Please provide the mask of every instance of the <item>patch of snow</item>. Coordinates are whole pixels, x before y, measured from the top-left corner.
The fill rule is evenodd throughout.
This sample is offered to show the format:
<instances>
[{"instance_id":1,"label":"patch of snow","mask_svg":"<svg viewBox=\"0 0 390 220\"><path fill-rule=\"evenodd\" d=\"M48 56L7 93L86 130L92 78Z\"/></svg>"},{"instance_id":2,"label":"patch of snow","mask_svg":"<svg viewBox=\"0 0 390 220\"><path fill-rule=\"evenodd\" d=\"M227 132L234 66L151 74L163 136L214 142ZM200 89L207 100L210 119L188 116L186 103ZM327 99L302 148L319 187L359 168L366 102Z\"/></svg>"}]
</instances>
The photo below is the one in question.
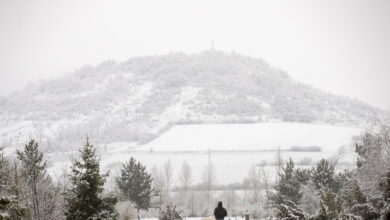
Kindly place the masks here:
<instances>
[{"instance_id":1,"label":"patch of snow","mask_svg":"<svg viewBox=\"0 0 390 220\"><path fill-rule=\"evenodd\" d=\"M154 121L158 121L160 126L164 126L170 122L177 121L178 119L182 119L191 120L194 115L191 114L193 110L190 110L190 106L191 106L190 102L195 99L200 90L199 88L188 86L182 88L180 94L179 94L174 98L176 103L172 105L165 109L163 113L159 115L155 115L151 120ZM152 129L156 132L162 127L156 127Z\"/></svg>"}]
</instances>

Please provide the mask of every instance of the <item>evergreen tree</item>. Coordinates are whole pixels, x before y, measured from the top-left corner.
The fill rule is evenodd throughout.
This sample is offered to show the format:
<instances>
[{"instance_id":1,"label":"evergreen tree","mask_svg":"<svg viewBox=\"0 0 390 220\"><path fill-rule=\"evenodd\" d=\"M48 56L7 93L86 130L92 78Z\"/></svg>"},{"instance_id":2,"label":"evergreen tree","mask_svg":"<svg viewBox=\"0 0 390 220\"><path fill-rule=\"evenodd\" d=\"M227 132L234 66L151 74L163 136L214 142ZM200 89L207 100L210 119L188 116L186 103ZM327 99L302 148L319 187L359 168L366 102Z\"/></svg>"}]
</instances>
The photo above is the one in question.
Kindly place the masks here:
<instances>
[{"instance_id":1,"label":"evergreen tree","mask_svg":"<svg viewBox=\"0 0 390 220\"><path fill-rule=\"evenodd\" d=\"M10 181L9 164L8 160L4 156L2 152L1 151L3 149L0 149L0 191L0 195L5 195L8 191L7 185L8 186Z\"/></svg>"},{"instance_id":2,"label":"evergreen tree","mask_svg":"<svg viewBox=\"0 0 390 220\"><path fill-rule=\"evenodd\" d=\"M341 198L339 194L335 193L328 189L324 188L321 190L321 194L320 209L318 213L313 219L318 220L338 219L341 217L342 213L342 205L343 203Z\"/></svg>"},{"instance_id":3,"label":"evergreen tree","mask_svg":"<svg viewBox=\"0 0 390 220\"><path fill-rule=\"evenodd\" d=\"M31 214L33 219L42 219L40 213L40 202L38 194L38 184L39 180L45 173L46 165L46 161L43 160L43 153L39 151L38 147L38 143L33 139L25 146L24 151L17 150L17 158L21 161L23 174L25 180L30 189L32 196L32 212Z\"/></svg>"},{"instance_id":4,"label":"evergreen tree","mask_svg":"<svg viewBox=\"0 0 390 220\"><path fill-rule=\"evenodd\" d=\"M88 137L85 144L80 151L81 157L81 161L75 160L73 163L70 179L71 183L71 187L66 194L66 207L67 209L65 213L68 220L86 220L92 218L97 218L104 219L115 218L117 215L112 206L117 202L116 198L108 199L102 198L103 187L106 180L107 174L104 175L100 174L100 169L99 160L97 157L95 148L89 142Z\"/></svg>"},{"instance_id":5,"label":"evergreen tree","mask_svg":"<svg viewBox=\"0 0 390 220\"><path fill-rule=\"evenodd\" d=\"M17 194L15 194L13 190L12 175L8 160L4 156L1 152L0 155L0 220L20 220L25 214L25 210L20 206Z\"/></svg>"},{"instance_id":6,"label":"evergreen tree","mask_svg":"<svg viewBox=\"0 0 390 220\"><path fill-rule=\"evenodd\" d=\"M316 167L314 168L313 169L311 173L313 182L317 188L318 189L325 187L333 190L337 190L336 175L335 177L334 167L330 164L328 160L322 159L321 161L317 163Z\"/></svg>"},{"instance_id":7,"label":"evergreen tree","mask_svg":"<svg viewBox=\"0 0 390 220\"><path fill-rule=\"evenodd\" d=\"M298 179L294 168L295 167L294 163L291 158L290 159L282 169L281 173L277 174L279 175L279 182L274 188L276 192L276 193L271 194L271 195L270 199L277 205L279 205L288 201L290 201L296 204L298 204L300 199L302 195L300 192L300 186L301 184Z\"/></svg>"},{"instance_id":8,"label":"evergreen tree","mask_svg":"<svg viewBox=\"0 0 390 220\"><path fill-rule=\"evenodd\" d=\"M43 153L39 151L38 143L33 140L31 140L25 147L23 151L17 151L17 157L20 161L21 166L19 166L15 163L14 169L12 171L11 185L10 185L12 193L16 196L17 201L26 206L26 215L27 219L42 220L48 220L55 219L59 220L64 219L63 208L63 198L57 187L55 187L50 176L46 172L46 160L45 162Z\"/></svg>"},{"instance_id":9,"label":"evergreen tree","mask_svg":"<svg viewBox=\"0 0 390 220\"><path fill-rule=\"evenodd\" d=\"M99 214L99 218L102 219L116 219L118 216L118 214L115 208L115 206L118 201L117 197L113 195L109 195L103 198L102 199L102 205L101 210Z\"/></svg>"},{"instance_id":10,"label":"evergreen tree","mask_svg":"<svg viewBox=\"0 0 390 220\"><path fill-rule=\"evenodd\" d=\"M312 172L311 171L310 169L297 168L295 171L295 176L297 180L300 184L307 184L309 181L311 177Z\"/></svg>"},{"instance_id":11,"label":"evergreen tree","mask_svg":"<svg viewBox=\"0 0 390 220\"><path fill-rule=\"evenodd\" d=\"M148 210L151 206L151 199L153 195L152 184L152 179L151 174L148 173L145 166L144 166L139 162L137 162L134 158L130 158L128 162L124 164L121 170L121 176L117 178L117 184L124 198L134 203L136 207L138 219L140 219L139 212L141 210Z\"/></svg>"},{"instance_id":12,"label":"evergreen tree","mask_svg":"<svg viewBox=\"0 0 390 220\"><path fill-rule=\"evenodd\" d=\"M296 206L296 204L291 201L286 201L285 204L279 204L281 205L277 206L276 215L278 218L278 219L289 220L301 220L305 219L305 214L300 208Z\"/></svg>"},{"instance_id":13,"label":"evergreen tree","mask_svg":"<svg viewBox=\"0 0 390 220\"><path fill-rule=\"evenodd\" d=\"M9 177L9 163L7 159L8 158L5 158L2 152L2 150L0 147L0 192L2 195L5 189L6 184L7 185L10 178Z\"/></svg>"}]
</instances>

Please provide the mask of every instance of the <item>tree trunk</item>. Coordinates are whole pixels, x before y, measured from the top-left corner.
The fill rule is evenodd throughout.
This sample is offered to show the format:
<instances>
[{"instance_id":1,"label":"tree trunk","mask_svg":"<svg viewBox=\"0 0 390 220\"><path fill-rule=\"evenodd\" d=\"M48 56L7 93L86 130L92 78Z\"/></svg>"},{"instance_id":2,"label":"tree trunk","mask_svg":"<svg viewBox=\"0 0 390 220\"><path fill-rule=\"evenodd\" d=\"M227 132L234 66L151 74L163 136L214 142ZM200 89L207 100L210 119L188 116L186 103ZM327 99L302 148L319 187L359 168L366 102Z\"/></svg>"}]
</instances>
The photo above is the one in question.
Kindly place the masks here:
<instances>
[{"instance_id":1,"label":"tree trunk","mask_svg":"<svg viewBox=\"0 0 390 220\"><path fill-rule=\"evenodd\" d=\"M137 209L137 216L138 220L140 220L139 209L138 207Z\"/></svg>"},{"instance_id":2,"label":"tree trunk","mask_svg":"<svg viewBox=\"0 0 390 220\"><path fill-rule=\"evenodd\" d=\"M36 182L36 178L34 174L33 178L32 187L33 187L33 191L34 195L33 194L34 200L35 212L37 220L40 220L39 205L38 196Z\"/></svg>"}]
</instances>

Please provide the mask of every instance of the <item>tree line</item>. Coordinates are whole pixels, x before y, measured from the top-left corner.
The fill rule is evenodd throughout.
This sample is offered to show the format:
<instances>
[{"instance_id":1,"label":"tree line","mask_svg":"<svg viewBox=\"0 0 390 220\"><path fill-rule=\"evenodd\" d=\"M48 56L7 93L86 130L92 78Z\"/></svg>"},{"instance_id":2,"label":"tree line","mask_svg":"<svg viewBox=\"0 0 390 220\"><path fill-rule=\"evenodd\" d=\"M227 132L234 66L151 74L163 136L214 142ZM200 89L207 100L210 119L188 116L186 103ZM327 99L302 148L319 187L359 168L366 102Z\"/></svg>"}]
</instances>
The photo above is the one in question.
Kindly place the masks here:
<instances>
[{"instance_id":1,"label":"tree line","mask_svg":"<svg viewBox=\"0 0 390 220\"><path fill-rule=\"evenodd\" d=\"M72 161L71 172L69 175L69 186L62 182L55 184L52 179L47 173L47 163L44 159L44 154L39 150L38 143L33 140L26 144L23 151L17 151L17 159L11 163L1 152L0 157L0 220L59 220L64 219L69 220L110 219L118 219L118 213L115 206L118 201L118 196L112 193L105 192L103 187L108 177L108 173L100 173L100 162L95 149L89 142L88 137L86 143L80 151L80 158ZM121 192L121 198L128 199L133 202L138 209L146 209L151 206L152 184L151 174L148 173L143 165L131 158L129 162L124 165L120 176L116 179Z\"/></svg>"},{"instance_id":2,"label":"tree line","mask_svg":"<svg viewBox=\"0 0 390 220\"><path fill-rule=\"evenodd\" d=\"M348 170L341 172L335 172L335 165L328 161L323 159L315 167L308 169L296 168L293 161L290 159L279 174L279 182L274 186L274 191L269 193L269 200L276 209L277 219L287 219L296 220L305 219L316 220L347 219L358 220L356 219L371 220L379 219L382 220L390 219L390 128L386 126L382 126L378 132L373 132L367 133L361 137L361 141L355 145L355 151L358 155L356 165L352 170Z\"/></svg>"},{"instance_id":3,"label":"tree line","mask_svg":"<svg viewBox=\"0 0 390 220\"><path fill-rule=\"evenodd\" d=\"M179 187L172 191L172 178L173 168L169 160L161 167L154 166L149 173L144 165L132 158L123 164L119 174L115 179L115 188L108 190L104 188L109 174L101 172L99 158L94 147L87 138L78 158L73 161L65 181L54 182L47 172L47 164L37 142L32 140L25 145L23 150L16 151L16 160L10 160L0 152L0 219L25 220L42 220L59 219L76 220L99 219L119 219L117 202L130 201L136 212L136 217L140 219L140 211L152 208L158 212L150 214L168 220L178 217L178 213L187 216L208 216L216 199L213 195L216 188L215 169L211 161L205 166L202 178L202 191L196 192L194 188L191 166L185 161L179 171ZM218 199L224 201L231 214L235 215L248 206L252 206L252 216L257 217L275 215L280 219L310 219L314 220L343 219L390 219L390 129L384 126L379 132L364 134L354 148L358 156L355 169L339 172L335 170L336 163L323 159L311 168L300 168L290 159L280 168L276 183L272 185L270 175L261 164L252 166L248 172L248 176L243 182L247 187L249 194L240 198L234 187L223 192ZM261 215L255 212L264 212Z\"/></svg>"}]
</instances>

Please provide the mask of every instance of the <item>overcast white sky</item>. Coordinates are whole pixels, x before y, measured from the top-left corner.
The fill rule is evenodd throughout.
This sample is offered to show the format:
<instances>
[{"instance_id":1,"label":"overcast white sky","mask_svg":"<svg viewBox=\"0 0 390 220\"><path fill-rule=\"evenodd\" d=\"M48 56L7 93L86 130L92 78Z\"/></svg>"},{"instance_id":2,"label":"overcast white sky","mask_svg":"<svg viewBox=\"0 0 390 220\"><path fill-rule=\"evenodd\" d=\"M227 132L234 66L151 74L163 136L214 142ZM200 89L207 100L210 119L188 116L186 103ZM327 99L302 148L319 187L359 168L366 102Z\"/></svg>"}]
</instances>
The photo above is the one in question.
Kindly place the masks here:
<instances>
[{"instance_id":1,"label":"overcast white sky","mask_svg":"<svg viewBox=\"0 0 390 220\"><path fill-rule=\"evenodd\" d=\"M181 52L192 53L210 49L211 40L214 39L216 48L228 52L232 51L266 60L273 66L286 70L292 78L333 93L358 98L371 104L384 108L390 107L390 0L326 0L246 1L178 0L174 1L148 0L137 1L63 0L0 0L0 95L7 95L13 91L21 88L31 81L56 77L66 72L70 72L86 64L95 65L107 59L121 61L137 56Z\"/></svg>"}]
</instances>

